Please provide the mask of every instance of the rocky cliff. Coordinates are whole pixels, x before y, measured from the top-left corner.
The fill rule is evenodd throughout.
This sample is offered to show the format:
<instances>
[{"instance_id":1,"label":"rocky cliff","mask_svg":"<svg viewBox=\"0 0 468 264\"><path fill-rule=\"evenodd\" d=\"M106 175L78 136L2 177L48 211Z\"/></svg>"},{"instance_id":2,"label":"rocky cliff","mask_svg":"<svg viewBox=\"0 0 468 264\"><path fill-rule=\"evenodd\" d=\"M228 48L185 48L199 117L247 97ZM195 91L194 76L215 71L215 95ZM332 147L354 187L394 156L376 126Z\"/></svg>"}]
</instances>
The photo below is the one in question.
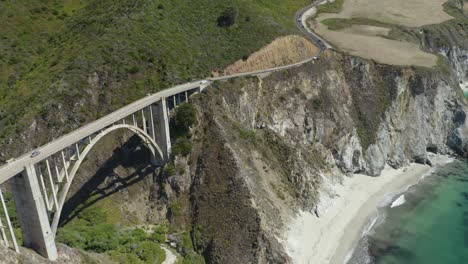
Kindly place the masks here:
<instances>
[{"instance_id":1,"label":"rocky cliff","mask_svg":"<svg viewBox=\"0 0 468 264\"><path fill-rule=\"evenodd\" d=\"M283 263L288 261L280 242L283 225L297 209L314 211L324 182L338 182L344 175L359 172L377 177L386 164L396 168L411 162L430 163L427 157L428 152L464 155L468 154L468 126L466 120L468 108L455 77L442 71L421 68L388 66L328 51L320 60L289 71L276 73L262 78L249 78L216 84L193 100L198 112L198 124L192 131L194 146L188 162L191 179L191 222L198 235L193 237L197 248L210 263Z\"/></svg>"},{"instance_id":2,"label":"rocky cliff","mask_svg":"<svg viewBox=\"0 0 468 264\"><path fill-rule=\"evenodd\" d=\"M347 175L358 172L377 177L386 164L396 168L411 162L430 163L428 152L467 156L468 149L467 103L460 88L466 85L468 68L467 25L465 18L461 17L456 20L407 33L413 40L419 42L425 49L444 56L447 63L442 62L437 69L390 66L330 51L326 52L318 61L290 70L269 75L215 83L203 93L192 98L198 120L190 132L191 151L188 155L175 157L160 176L144 162L118 163L130 153L136 157L145 153L132 143L124 144L116 153L91 159L74 186L75 193L88 184L88 179L96 178L98 184L114 182L119 197L115 203L133 201L132 207L149 211L129 214L137 218L126 222L161 222L167 216L171 226L169 241L174 242L182 255L187 254L183 235L188 233L189 247L204 257L207 263L290 263L281 242L285 225L299 208L321 214L317 205L323 191ZM118 178L126 179L130 174L140 181L127 191L118 188L121 184ZM77 196L76 205L70 200L70 212L89 195ZM123 216L130 208L118 207ZM97 171L104 164L106 169Z\"/></svg>"},{"instance_id":3,"label":"rocky cliff","mask_svg":"<svg viewBox=\"0 0 468 264\"><path fill-rule=\"evenodd\" d=\"M456 80L458 80L460 87L466 91L468 90L468 29L468 10L466 7L468 4L466 0L449 0L444 5L444 10L455 18L442 24L426 26L420 29L413 29L412 35L421 43L422 47L431 52L439 54L446 58L452 70Z\"/></svg>"}]
</instances>

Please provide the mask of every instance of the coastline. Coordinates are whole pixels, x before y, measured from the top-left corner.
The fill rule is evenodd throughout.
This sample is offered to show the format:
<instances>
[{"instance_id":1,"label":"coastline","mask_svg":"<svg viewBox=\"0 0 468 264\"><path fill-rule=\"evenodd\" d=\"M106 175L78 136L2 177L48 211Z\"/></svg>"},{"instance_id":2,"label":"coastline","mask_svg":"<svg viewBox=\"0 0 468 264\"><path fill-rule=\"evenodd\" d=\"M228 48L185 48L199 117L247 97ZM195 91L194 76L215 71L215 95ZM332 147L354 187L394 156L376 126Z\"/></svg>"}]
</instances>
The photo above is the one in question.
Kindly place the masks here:
<instances>
[{"instance_id":1,"label":"coastline","mask_svg":"<svg viewBox=\"0 0 468 264\"><path fill-rule=\"evenodd\" d=\"M378 207L389 204L402 193L406 191L410 186L418 183L420 179L431 172L431 166L413 163L403 168L397 169L386 167L378 177L372 177L355 173L352 177L346 177L341 185L331 186L336 194L326 198L327 194L322 194L320 207L328 207L317 217L309 212L300 212L292 221L286 234L285 246L294 263L321 263L340 264L345 263L347 257L350 256L360 238L371 228L378 214ZM436 165L452 161L446 156L435 156L430 159Z\"/></svg>"}]
</instances>

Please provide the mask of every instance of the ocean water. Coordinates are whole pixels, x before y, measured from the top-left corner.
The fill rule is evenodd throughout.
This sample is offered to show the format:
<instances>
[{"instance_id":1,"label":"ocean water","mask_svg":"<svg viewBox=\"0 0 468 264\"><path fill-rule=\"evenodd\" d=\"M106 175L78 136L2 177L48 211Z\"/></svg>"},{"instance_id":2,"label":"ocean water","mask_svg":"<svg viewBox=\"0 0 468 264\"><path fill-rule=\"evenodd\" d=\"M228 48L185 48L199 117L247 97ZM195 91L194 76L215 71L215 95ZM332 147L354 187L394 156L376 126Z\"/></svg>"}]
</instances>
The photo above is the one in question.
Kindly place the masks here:
<instances>
[{"instance_id":1,"label":"ocean water","mask_svg":"<svg viewBox=\"0 0 468 264\"><path fill-rule=\"evenodd\" d=\"M422 179L419 184L410 187L403 197L395 197L393 203L379 210L379 218L370 232L360 240L348 263L349 264L468 264L468 160L458 160L457 161L441 166L433 174Z\"/></svg>"}]
</instances>

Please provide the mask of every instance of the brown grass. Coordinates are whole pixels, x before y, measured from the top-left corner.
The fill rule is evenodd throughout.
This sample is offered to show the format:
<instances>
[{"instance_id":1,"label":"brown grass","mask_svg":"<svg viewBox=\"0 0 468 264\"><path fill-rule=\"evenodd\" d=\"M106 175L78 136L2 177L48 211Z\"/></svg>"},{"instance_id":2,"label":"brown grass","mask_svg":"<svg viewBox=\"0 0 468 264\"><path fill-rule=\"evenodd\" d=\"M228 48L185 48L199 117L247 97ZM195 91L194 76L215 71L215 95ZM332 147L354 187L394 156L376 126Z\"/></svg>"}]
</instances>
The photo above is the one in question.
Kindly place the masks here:
<instances>
[{"instance_id":1,"label":"brown grass","mask_svg":"<svg viewBox=\"0 0 468 264\"><path fill-rule=\"evenodd\" d=\"M447 0L364 0L345 0L343 7L343 11L333 17L347 18L358 17L364 17L387 23L407 26L412 27L419 27L425 25L442 23L452 18L452 17L443 11L443 5Z\"/></svg>"},{"instance_id":2,"label":"brown grass","mask_svg":"<svg viewBox=\"0 0 468 264\"><path fill-rule=\"evenodd\" d=\"M436 65L437 59L435 55L421 51L418 45L412 43L384 38L379 36L387 35L390 29L386 28L362 25L355 25L340 31L334 31L328 30L322 23L317 23L315 30L327 40L340 49L356 56L375 60L381 63L396 65L415 65L429 67Z\"/></svg>"},{"instance_id":3,"label":"brown grass","mask_svg":"<svg viewBox=\"0 0 468 264\"><path fill-rule=\"evenodd\" d=\"M311 26L318 34L322 36L338 48L353 55L365 58L373 59L382 63L397 65L415 65L419 66L432 67L436 65L437 59L435 55L424 52L415 44L402 41L392 40L384 37L388 35L389 28L366 25L354 25L338 31L329 30L323 23L313 22ZM321 14L316 20L320 22L329 18L340 18L344 19L357 18L364 18L388 24L402 25L413 27L419 27L424 25L440 23L453 18L443 11L443 3L447 0L345 0L342 11L337 14Z\"/></svg>"},{"instance_id":4,"label":"brown grass","mask_svg":"<svg viewBox=\"0 0 468 264\"><path fill-rule=\"evenodd\" d=\"M240 60L229 66L225 69L224 74L232 74L252 71L281 66L301 61L311 57L318 51L317 47L307 40L300 36L295 35L291 35L278 38L268 45L249 56L247 60Z\"/></svg>"}]
</instances>

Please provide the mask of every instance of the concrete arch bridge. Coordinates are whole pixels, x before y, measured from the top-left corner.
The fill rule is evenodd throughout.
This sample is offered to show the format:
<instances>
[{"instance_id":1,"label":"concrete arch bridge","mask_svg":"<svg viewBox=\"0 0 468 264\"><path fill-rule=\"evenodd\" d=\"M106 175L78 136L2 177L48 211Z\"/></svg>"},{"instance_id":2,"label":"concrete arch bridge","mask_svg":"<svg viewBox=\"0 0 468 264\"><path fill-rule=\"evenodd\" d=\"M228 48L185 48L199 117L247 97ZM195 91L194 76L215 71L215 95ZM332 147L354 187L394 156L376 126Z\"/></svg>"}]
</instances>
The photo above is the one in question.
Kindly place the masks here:
<instances>
[{"instance_id":1,"label":"concrete arch bridge","mask_svg":"<svg viewBox=\"0 0 468 264\"><path fill-rule=\"evenodd\" d=\"M162 165L170 157L171 147L168 112L182 102L187 101L190 96L200 92L214 81L221 81L239 77L260 75L290 69L315 60L330 45L310 30L304 25L310 9L326 1L319 0L297 12L295 18L295 22L298 28L319 50L315 56L300 62L284 66L198 81L182 84L145 97L110 114L84 126L31 152L12 160L0 168L0 186L6 182L11 181L13 195L23 236L23 245L35 250L40 254L52 260L57 260L57 252L55 244L55 236L64 204L71 184L80 166L88 154L100 139L112 131L122 129L131 131L136 134L149 149L151 153L153 163ZM19 252L19 249L5 199L0 189L0 243Z\"/></svg>"}]
</instances>

